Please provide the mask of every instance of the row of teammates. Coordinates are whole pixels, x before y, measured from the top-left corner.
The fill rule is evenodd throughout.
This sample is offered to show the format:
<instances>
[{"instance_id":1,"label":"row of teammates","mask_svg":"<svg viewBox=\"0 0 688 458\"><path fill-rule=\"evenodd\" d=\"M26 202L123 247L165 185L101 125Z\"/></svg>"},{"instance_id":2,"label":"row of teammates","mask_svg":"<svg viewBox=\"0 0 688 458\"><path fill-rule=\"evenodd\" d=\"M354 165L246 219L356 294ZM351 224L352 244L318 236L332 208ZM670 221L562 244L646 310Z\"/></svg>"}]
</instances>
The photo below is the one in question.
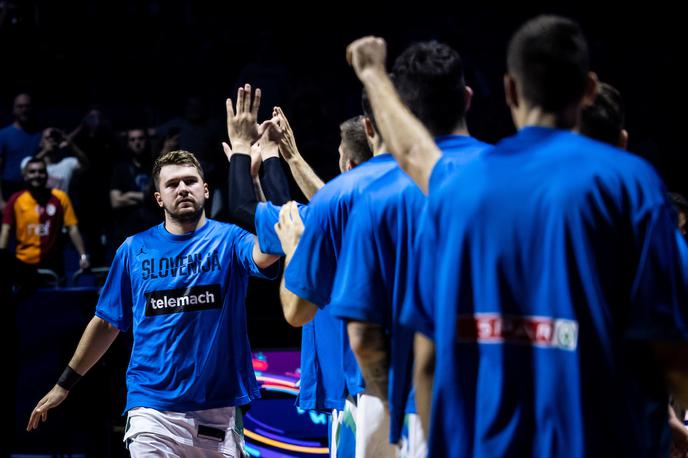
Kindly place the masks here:
<instances>
[{"instance_id":1,"label":"row of teammates","mask_svg":"<svg viewBox=\"0 0 688 458\"><path fill-rule=\"evenodd\" d=\"M274 261L286 256L279 296L287 322L302 328L300 409L332 412L331 456L654 456L668 452L670 425L679 446L686 433L667 412L669 390L681 404L688 404L686 250L660 178L646 162L622 150L627 141L616 93L589 71L587 44L577 24L561 17L541 16L524 23L509 42L504 93L518 133L492 147L470 136L465 119L473 93L464 80L461 59L453 49L436 42L413 44L394 61L390 78L385 67L386 45L381 38L367 37L350 44L346 56L364 86L363 115L341 125L340 176L324 185L299 155L288 121L279 108L261 125L256 121L261 94L247 85L239 89L235 103L227 100L229 210L241 227L206 219L202 206L210 194L199 164L189 152L171 152L157 159L153 172L156 200L165 213L165 223L129 238L119 249L93 318L63 376L33 410L27 429L35 429L109 347L118 333L133 327L134 345L127 375L127 445L133 457L164 451L176 456L242 454L241 408L260 395L250 363L244 304L248 275L275 277ZM221 269L176 278L141 277L143 259L213 252L219 252ZM191 291L197 297L213 298L197 309L189 305L158 315L149 306L162 298L177 301ZM281 152L309 203L290 203L278 159Z\"/></svg>"}]
</instances>

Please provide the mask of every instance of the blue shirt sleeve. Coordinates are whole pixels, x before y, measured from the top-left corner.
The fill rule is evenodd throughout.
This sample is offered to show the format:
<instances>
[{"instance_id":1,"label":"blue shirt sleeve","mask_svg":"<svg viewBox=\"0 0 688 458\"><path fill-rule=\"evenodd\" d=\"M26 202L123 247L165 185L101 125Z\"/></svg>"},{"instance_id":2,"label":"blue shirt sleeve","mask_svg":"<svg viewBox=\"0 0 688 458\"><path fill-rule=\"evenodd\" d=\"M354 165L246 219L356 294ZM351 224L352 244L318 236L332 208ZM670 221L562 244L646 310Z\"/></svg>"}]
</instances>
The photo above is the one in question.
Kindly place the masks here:
<instances>
[{"instance_id":1,"label":"blue shirt sleeve","mask_svg":"<svg viewBox=\"0 0 688 458\"><path fill-rule=\"evenodd\" d=\"M674 223L668 202L656 206L635 224L637 242L640 249L640 256L631 293L631 306L627 336L638 340L688 340L688 250Z\"/></svg>"},{"instance_id":2,"label":"blue shirt sleeve","mask_svg":"<svg viewBox=\"0 0 688 458\"><path fill-rule=\"evenodd\" d=\"M130 327L132 323L133 306L131 278L129 268L129 246L127 240L118 249L114 258L97 304L95 315L109 323L121 331L127 331Z\"/></svg>"},{"instance_id":3,"label":"blue shirt sleeve","mask_svg":"<svg viewBox=\"0 0 688 458\"><path fill-rule=\"evenodd\" d=\"M432 221L428 204L426 205L420 217L419 228L413 244L413 255L408 258L415 261L409 262L409 273L408 277L409 285L406 289L406 293L403 302L400 320L402 324L434 340L434 297L436 274L436 262L435 258L437 247L435 226Z\"/></svg>"},{"instance_id":4,"label":"blue shirt sleeve","mask_svg":"<svg viewBox=\"0 0 688 458\"><path fill-rule=\"evenodd\" d=\"M384 255L379 244L375 221L371 212L370 199L365 198L357 204L349 219L341 249L341 254L337 266L330 311L332 315L341 318L369 322L388 327L386 308L387 300L383 277L383 266L380 257Z\"/></svg>"},{"instance_id":5,"label":"blue shirt sleeve","mask_svg":"<svg viewBox=\"0 0 688 458\"><path fill-rule=\"evenodd\" d=\"M256 239L254 235L247 231L237 226L232 226L233 233L230 234L233 240L234 256L238 263L243 269L248 274L255 277L267 279L276 279L278 272L278 262L265 269L260 269L255 263L253 256L253 249Z\"/></svg>"},{"instance_id":6,"label":"blue shirt sleeve","mask_svg":"<svg viewBox=\"0 0 688 458\"><path fill-rule=\"evenodd\" d=\"M261 250L266 253L284 256L280 241L274 229L274 225L278 222L281 206L277 206L269 202L259 202L256 208L255 221L256 233Z\"/></svg>"},{"instance_id":7,"label":"blue shirt sleeve","mask_svg":"<svg viewBox=\"0 0 688 458\"><path fill-rule=\"evenodd\" d=\"M325 199L318 201L310 201L308 215L304 231L290 262L285 271L285 287L294 294L322 308L329 304L337 266L338 242L341 242L340 230L334 217L339 214L337 199Z\"/></svg>"},{"instance_id":8,"label":"blue shirt sleeve","mask_svg":"<svg viewBox=\"0 0 688 458\"><path fill-rule=\"evenodd\" d=\"M274 229L275 224L278 222L281 206L274 205L270 202L259 202L256 208L255 221L256 233L261 251L264 253L284 256L281 243ZM305 223L307 218L308 210L308 206L303 204L297 203L297 207L301 218Z\"/></svg>"}]
</instances>

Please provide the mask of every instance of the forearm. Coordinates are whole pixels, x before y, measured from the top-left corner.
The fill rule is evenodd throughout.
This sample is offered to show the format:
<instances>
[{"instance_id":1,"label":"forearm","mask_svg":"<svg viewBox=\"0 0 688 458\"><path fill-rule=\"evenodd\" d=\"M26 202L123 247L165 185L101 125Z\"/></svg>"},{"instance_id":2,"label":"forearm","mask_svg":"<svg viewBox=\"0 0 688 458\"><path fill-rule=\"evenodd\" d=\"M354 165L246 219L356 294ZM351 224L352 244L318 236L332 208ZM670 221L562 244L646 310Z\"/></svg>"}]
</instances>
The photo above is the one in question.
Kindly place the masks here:
<instances>
[{"instance_id":1,"label":"forearm","mask_svg":"<svg viewBox=\"0 0 688 458\"><path fill-rule=\"evenodd\" d=\"M239 226L252 233L256 234L255 221L255 212L258 202L254 188L253 180L250 174L251 157L248 154L234 153L229 164L228 195L228 208L230 216Z\"/></svg>"},{"instance_id":2,"label":"forearm","mask_svg":"<svg viewBox=\"0 0 688 458\"><path fill-rule=\"evenodd\" d=\"M434 380L435 358L435 350L434 343L424 335L416 332L414 343L414 382L416 410L421 419L423 429L426 437L429 437L429 432L431 408L432 395Z\"/></svg>"},{"instance_id":3,"label":"forearm","mask_svg":"<svg viewBox=\"0 0 688 458\"><path fill-rule=\"evenodd\" d=\"M365 381L367 393L379 398L385 403L388 399L388 382L389 366L388 343L383 329L379 326L351 320L347 325L347 330L351 347Z\"/></svg>"},{"instance_id":4,"label":"forearm","mask_svg":"<svg viewBox=\"0 0 688 458\"><path fill-rule=\"evenodd\" d=\"M263 166L261 172L261 180L266 199L276 205L282 205L290 200L289 185L281 165L279 157L270 157L263 160Z\"/></svg>"},{"instance_id":5,"label":"forearm","mask_svg":"<svg viewBox=\"0 0 688 458\"><path fill-rule=\"evenodd\" d=\"M318 190L324 186L323 182L315 173L309 165L299 154L287 160L291 172L299 188L309 201L313 197Z\"/></svg>"},{"instance_id":6,"label":"forearm","mask_svg":"<svg viewBox=\"0 0 688 458\"><path fill-rule=\"evenodd\" d=\"M78 159L81 168L84 169L88 168L90 164L89 160L85 153L74 143L70 142L69 146L71 147L75 157Z\"/></svg>"},{"instance_id":7,"label":"forearm","mask_svg":"<svg viewBox=\"0 0 688 458\"><path fill-rule=\"evenodd\" d=\"M280 284L280 300L284 317L289 324L294 327L302 327L313 319L317 310L317 306L306 300L299 297L287 289L285 285L284 275Z\"/></svg>"},{"instance_id":8,"label":"forearm","mask_svg":"<svg viewBox=\"0 0 688 458\"><path fill-rule=\"evenodd\" d=\"M85 255L86 253L84 245L83 240L77 226L69 226L69 234L70 238L76 249L80 255Z\"/></svg>"},{"instance_id":9,"label":"forearm","mask_svg":"<svg viewBox=\"0 0 688 458\"><path fill-rule=\"evenodd\" d=\"M48 154L50 150L45 148L43 148L40 152L35 155L35 158L39 159L43 159Z\"/></svg>"},{"instance_id":10,"label":"forearm","mask_svg":"<svg viewBox=\"0 0 688 458\"><path fill-rule=\"evenodd\" d=\"M117 190L113 190L110 194L111 207L115 209L138 205L142 202L144 198L144 194L141 192L129 192L123 193Z\"/></svg>"},{"instance_id":11,"label":"forearm","mask_svg":"<svg viewBox=\"0 0 688 458\"><path fill-rule=\"evenodd\" d=\"M421 189L423 192L427 193L430 174L441 154L429 132L401 101L389 77L383 68L371 68L363 73L361 79L371 103L377 124L386 146L401 166Z\"/></svg>"},{"instance_id":12,"label":"forearm","mask_svg":"<svg viewBox=\"0 0 688 458\"><path fill-rule=\"evenodd\" d=\"M87 326L82 336L75 352L68 365L75 371L81 375L86 374L91 368L105 353L114 341L120 331L118 330L105 321L98 317L94 317Z\"/></svg>"},{"instance_id":13,"label":"forearm","mask_svg":"<svg viewBox=\"0 0 688 458\"><path fill-rule=\"evenodd\" d=\"M279 260L280 256L271 254L263 253L260 247L258 242L257 237L254 236L254 243L252 253L252 255L254 262L259 268L264 269L269 267Z\"/></svg>"}]
</instances>

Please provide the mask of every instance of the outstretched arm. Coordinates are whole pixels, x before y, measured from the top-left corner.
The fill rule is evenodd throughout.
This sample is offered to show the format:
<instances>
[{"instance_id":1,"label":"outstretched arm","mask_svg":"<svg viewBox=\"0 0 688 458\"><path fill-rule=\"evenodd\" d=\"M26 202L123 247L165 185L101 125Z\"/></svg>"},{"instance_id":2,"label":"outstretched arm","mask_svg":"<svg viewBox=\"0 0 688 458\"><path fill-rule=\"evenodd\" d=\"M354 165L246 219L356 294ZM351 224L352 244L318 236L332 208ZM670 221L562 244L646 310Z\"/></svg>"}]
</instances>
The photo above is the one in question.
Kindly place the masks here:
<instances>
[{"instance_id":1,"label":"outstretched arm","mask_svg":"<svg viewBox=\"0 0 688 458\"><path fill-rule=\"evenodd\" d=\"M283 132L283 136L279 146L279 150L289 166L292 174L297 184L309 201L319 189L324 186L323 182L315 173L307 162L303 158L297 148L293 132L285 115L280 107L275 107L272 117L276 117L279 125Z\"/></svg>"},{"instance_id":2,"label":"outstretched arm","mask_svg":"<svg viewBox=\"0 0 688 458\"><path fill-rule=\"evenodd\" d=\"M38 403L32 412L27 427L27 432L36 429L40 423L47 420L48 412L63 402L68 397L71 382L83 375L101 358L117 337L119 330L114 327L104 320L95 316L89 323L65 372L72 372L68 382L63 381L64 375L58 382Z\"/></svg>"},{"instance_id":3,"label":"outstretched arm","mask_svg":"<svg viewBox=\"0 0 688 458\"><path fill-rule=\"evenodd\" d=\"M255 209L258 202L251 171L253 167L255 171L259 165L252 164L251 152L254 156L254 163L260 156L258 150L251 147L259 139L259 127L257 123L257 116L262 92L257 87L252 98L250 85L246 84L238 89L235 109L231 99L226 99L228 137L231 144L226 143L222 144L224 152L230 164L228 184L229 188L228 197L229 213L241 227L255 234Z\"/></svg>"},{"instance_id":4,"label":"outstretched arm","mask_svg":"<svg viewBox=\"0 0 688 458\"><path fill-rule=\"evenodd\" d=\"M282 244L283 250L286 256L285 263L285 272L291 260L297 245L303 232L304 226L297 209L296 203L292 201L282 206L279 217L279 221L275 226L275 230ZM318 308L315 304L298 296L287 289L285 285L284 275L280 284L280 299L284 315L286 320L291 326L300 327L306 324L312 320L316 313Z\"/></svg>"},{"instance_id":5,"label":"outstretched arm","mask_svg":"<svg viewBox=\"0 0 688 458\"><path fill-rule=\"evenodd\" d=\"M263 132L259 141L260 145L260 159L262 162L262 168L260 168L260 182L266 199L276 205L282 205L290 200L289 185L281 165L279 157L279 145L283 138L284 132L279 125L280 121L273 113L273 118L265 122L260 126Z\"/></svg>"},{"instance_id":6,"label":"outstretched arm","mask_svg":"<svg viewBox=\"0 0 688 458\"><path fill-rule=\"evenodd\" d=\"M353 67L358 77L363 84L370 101L378 127L387 147L404 170L410 176L423 192L427 194L429 179L432 170L441 154L429 132L402 102L385 69L386 44L383 39L369 36L356 40L347 47L347 60Z\"/></svg>"}]
</instances>

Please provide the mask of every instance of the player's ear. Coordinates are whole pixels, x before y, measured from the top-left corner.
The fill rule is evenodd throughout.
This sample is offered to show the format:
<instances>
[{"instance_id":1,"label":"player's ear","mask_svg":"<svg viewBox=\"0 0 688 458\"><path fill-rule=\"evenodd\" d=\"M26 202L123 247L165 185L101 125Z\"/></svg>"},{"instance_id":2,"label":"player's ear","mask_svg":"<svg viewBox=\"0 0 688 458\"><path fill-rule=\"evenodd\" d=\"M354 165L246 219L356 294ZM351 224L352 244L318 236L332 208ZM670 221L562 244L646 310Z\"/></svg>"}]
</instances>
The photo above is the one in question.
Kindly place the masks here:
<instances>
[{"instance_id":1,"label":"player's ear","mask_svg":"<svg viewBox=\"0 0 688 458\"><path fill-rule=\"evenodd\" d=\"M163 207L163 203L162 198L160 192L156 191L154 193L154 197L157 203L161 208Z\"/></svg>"}]
</instances>

